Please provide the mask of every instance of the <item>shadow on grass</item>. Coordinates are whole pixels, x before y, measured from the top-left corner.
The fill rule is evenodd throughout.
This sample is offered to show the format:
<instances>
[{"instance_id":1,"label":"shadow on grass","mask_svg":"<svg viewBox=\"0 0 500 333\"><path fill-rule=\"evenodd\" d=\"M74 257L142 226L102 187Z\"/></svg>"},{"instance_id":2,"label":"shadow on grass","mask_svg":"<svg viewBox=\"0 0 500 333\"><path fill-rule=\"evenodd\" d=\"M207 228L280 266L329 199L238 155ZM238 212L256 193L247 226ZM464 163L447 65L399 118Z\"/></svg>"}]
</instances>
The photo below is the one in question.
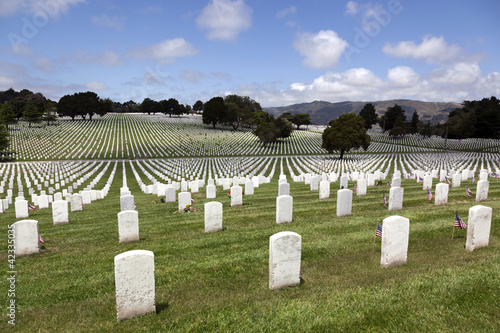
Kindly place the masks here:
<instances>
[{"instance_id":1,"label":"shadow on grass","mask_svg":"<svg viewBox=\"0 0 500 333\"><path fill-rule=\"evenodd\" d=\"M168 302L166 303L160 303L156 305L156 314L160 314L163 311L167 309L168 309L169 305Z\"/></svg>"}]
</instances>

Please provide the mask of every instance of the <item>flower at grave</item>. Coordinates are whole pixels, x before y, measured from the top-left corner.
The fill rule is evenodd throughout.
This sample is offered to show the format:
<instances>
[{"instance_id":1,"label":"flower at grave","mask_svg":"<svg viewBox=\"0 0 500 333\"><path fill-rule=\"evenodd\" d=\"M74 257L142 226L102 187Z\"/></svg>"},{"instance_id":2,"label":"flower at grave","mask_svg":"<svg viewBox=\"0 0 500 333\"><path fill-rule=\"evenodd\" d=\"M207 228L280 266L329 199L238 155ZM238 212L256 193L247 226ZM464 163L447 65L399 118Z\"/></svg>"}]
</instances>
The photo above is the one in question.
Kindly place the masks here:
<instances>
[{"instance_id":1,"label":"flower at grave","mask_svg":"<svg viewBox=\"0 0 500 333\"><path fill-rule=\"evenodd\" d=\"M44 243L43 239L42 238L40 234L39 237L39 241L40 243Z\"/></svg>"}]
</instances>

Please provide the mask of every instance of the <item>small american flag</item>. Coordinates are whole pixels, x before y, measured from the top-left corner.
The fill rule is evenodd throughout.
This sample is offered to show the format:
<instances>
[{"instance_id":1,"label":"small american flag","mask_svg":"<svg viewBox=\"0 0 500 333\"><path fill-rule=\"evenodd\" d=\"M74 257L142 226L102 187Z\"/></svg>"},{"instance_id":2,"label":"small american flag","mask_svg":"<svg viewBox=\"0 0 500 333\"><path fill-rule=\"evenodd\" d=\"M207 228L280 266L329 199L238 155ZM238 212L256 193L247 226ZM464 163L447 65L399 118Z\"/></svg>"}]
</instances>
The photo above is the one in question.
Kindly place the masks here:
<instances>
[{"instance_id":1,"label":"small american flag","mask_svg":"<svg viewBox=\"0 0 500 333\"><path fill-rule=\"evenodd\" d=\"M385 193L383 193L383 203L385 207L387 204L387 199Z\"/></svg>"},{"instance_id":2,"label":"small american flag","mask_svg":"<svg viewBox=\"0 0 500 333\"><path fill-rule=\"evenodd\" d=\"M39 241L40 243L44 243L43 239L42 238L40 234L39 237Z\"/></svg>"},{"instance_id":3,"label":"small american flag","mask_svg":"<svg viewBox=\"0 0 500 333\"><path fill-rule=\"evenodd\" d=\"M456 214L456 215L454 223L454 227L460 227L462 229L466 228L467 226L461 218Z\"/></svg>"},{"instance_id":4,"label":"small american flag","mask_svg":"<svg viewBox=\"0 0 500 333\"><path fill-rule=\"evenodd\" d=\"M474 175L472 177L472 184L474 184L475 180Z\"/></svg>"},{"instance_id":5,"label":"small american flag","mask_svg":"<svg viewBox=\"0 0 500 333\"><path fill-rule=\"evenodd\" d=\"M377 225L375 236L376 234L376 237L378 237L382 238L382 224L381 226L379 222Z\"/></svg>"},{"instance_id":6,"label":"small american flag","mask_svg":"<svg viewBox=\"0 0 500 333\"><path fill-rule=\"evenodd\" d=\"M448 177L445 176L445 179L448 184L450 184L450 182L448 178Z\"/></svg>"},{"instance_id":7,"label":"small american flag","mask_svg":"<svg viewBox=\"0 0 500 333\"><path fill-rule=\"evenodd\" d=\"M393 185L389 182L387 182L387 186L391 187Z\"/></svg>"},{"instance_id":8,"label":"small american flag","mask_svg":"<svg viewBox=\"0 0 500 333\"><path fill-rule=\"evenodd\" d=\"M427 189L428 195L428 200L431 201L432 201L433 197L432 192L431 194L430 189Z\"/></svg>"},{"instance_id":9,"label":"small american flag","mask_svg":"<svg viewBox=\"0 0 500 333\"><path fill-rule=\"evenodd\" d=\"M419 177L419 182L422 183L423 183L424 179L421 177Z\"/></svg>"},{"instance_id":10,"label":"small american flag","mask_svg":"<svg viewBox=\"0 0 500 333\"><path fill-rule=\"evenodd\" d=\"M353 188L354 192L358 191L357 190L357 187L355 183Z\"/></svg>"},{"instance_id":11,"label":"small american flag","mask_svg":"<svg viewBox=\"0 0 500 333\"><path fill-rule=\"evenodd\" d=\"M36 210L36 207L32 205L28 205L28 209L33 211Z\"/></svg>"},{"instance_id":12,"label":"small american flag","mask_svg":"<svg viewBox=\"0 0 500 333\"><path fill-rule=\"evenodd\" d=\"M472 191L467 187L469 186L466 186L466 192L469 197L473 195Z\"/></svg>"}]
</instances>

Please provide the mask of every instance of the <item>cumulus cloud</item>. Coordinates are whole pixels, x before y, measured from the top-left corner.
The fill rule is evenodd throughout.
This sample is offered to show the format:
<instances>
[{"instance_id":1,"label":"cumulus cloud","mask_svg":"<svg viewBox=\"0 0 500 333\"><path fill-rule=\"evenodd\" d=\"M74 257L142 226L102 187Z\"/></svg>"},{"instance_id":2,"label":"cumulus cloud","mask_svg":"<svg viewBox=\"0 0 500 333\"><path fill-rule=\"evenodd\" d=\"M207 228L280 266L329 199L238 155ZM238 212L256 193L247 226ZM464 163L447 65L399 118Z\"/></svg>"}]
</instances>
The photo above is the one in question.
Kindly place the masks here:
<instances>
[{"instance_id":1,"label":"cumulus cloud","mask_svg":"<svg viewBox=\"0 0 500 333\"><path fill-rule=\"evenodd\" d=\"M85 2L85 0L43 0L45 1L37 0L0 0L0 16L8 16L13 15L19 12L45 16L57 18L61 13L65 13L69 8L71 6L77 5L78 3Z\"/></svg>"},{"instance_id":2,"label":"cumulus cloud","mask_svg":"<svg viewBox=\"0 0 500 333\"><path fill-rule=\"evenodd\" d=\"M87 90L94 91L101 91L107 89L107 87L105 83L100 81L90 81L86 83L85 82L85 87Z\"/></svg>"},{"instance_id":3,"label":"cumulus cloud","mask_svg":"<svg viewBox=\"0 0 500 333\"><path fill-rule=\"evenodd\" d=\"M347 1L346 7L345 14L354 15L358 13L359 11L359 5L357 2L353 1L349 1L348 3Z\"/></svg>"},{"instance_id":4,"label":"cumulus cloud","mask_svg":"<svg viewBox=\"0 0 500 333\"><path fill-rule=\"evenodd\" d=\"M289 6L289 7L279 11L276 15L277 18L281 19L289 15L296 13L297 10L295 6Z\"/></svg>"},{"instance_id":5,"label":"cumulus cloud","mask_svg":"<svg viewBox=\"0 0 500 333\"><path fill-rule=\"evenodd\" d=\"M306 66L314 68L329 68L337 66L338 60L348 45L346 41L340 38L336 32L331 30L320 30L317 34L307 33L300 33L293 44L294 48L305 58L303 62Z\"/></svg>"},{"instance_id":6,"label":"cumulus cloud","mask_svg":"<svg viewBox=\"0 0 500 333\"><path fill-rule=\"evenodd\" d=\"M126 16L118 16L117 15L110 17L105 14L100 15L102 16L92 16L91 18L91 22L96 25L99 26L108 27L118 31L124 30L125 25Z\"/></svg>"},{"instance_id":7,"label":"cumulus cloud","mask_svg":"<svg viewBox=\"0 0 500 333\"><path fill-rule=\"evenodd\" d=\"M457 44L450 45L445 41L443 36L436 37L431 35L426 35L423 39L419 45L412 41L403 41L396 44L386 43L383 48L383 52L388 55L401 58L411 58L430 63L443 64L454 62L461 59L464 55L462 50Z\"/></svg>"},{"instance_id":8,"label":"cumulus cloud","mask_svg":"<svg viewBox=\"0 0 500 333\"><path fill-rule=\"evenodd\" d=\"M405 66L399 66L388 69L386 77L381 77L366 68L355 68L340 72L328 71L309 82L293 82L283 89L273 85L248 85L234 90L236 94L242 94L243 92L258 101L263 107L288 105L296 103L311 102L315 100L321 100L333 102L350 101L373 101L393 99L411 99L427 101L458 102L465 100L476 100L487 97L500 95L500 73L494 72L484 76L476 64L459 63L451 66L438 69L428 73L419 74L413 68Z\"/></svg>"},{"instance_id":9,"label":"cumulus cloud","mask_svg":"<svg viewBox=\"0 0 500 333\"><path fill-rule=\"evenodd\" d=\"M417 84L419 79L419 75L410 67L404 66L400 66L389 69L387 77L390 83L396 86L402 87L405 86L409 86Z\"/></svg>"},{"instance_id":10,"label":"cumulus cloud","mask_svg":"<svg viewBox=\"0 0 500 333\"><path fill-rule=\"evenodd\" d=\"M442 68L434 70L430 75L430 81L436 83L444 84L444 83L453 85L460 84L465 84L475 82L481 75L481 70L477 64L457 63L450 67L446 68Z\"/></svg>"},{"instance_id":11,"label":"cumulus cloud","mask_svg":"<svg viewBox=\"0 0 500 333\"><path fill-rule=\"evenodd\" d=\"M211 0L196 20L197 25L201 28L207 30L207 39L216 39L226 41L233 41L239 33L251 27L252 23L251 18L253 10L245 4L243 0L237 0L233 1L227 0Z\"/></svg>"},{"instance_id":12,"label":"cumulus cloud","mask_svg":"<svg viewBox=\"0 0 500 333\"><path fill-rule=\"evenodd\" d=\"M160 63L169 64L173 62L178 58L194 55L198 52L191 44L182 38L174 38L165 40L157 44L152 45L148 47L136 49L129 52L129 56L136 58L147 58L151 57Z\"/></svg>"}]
</instances>

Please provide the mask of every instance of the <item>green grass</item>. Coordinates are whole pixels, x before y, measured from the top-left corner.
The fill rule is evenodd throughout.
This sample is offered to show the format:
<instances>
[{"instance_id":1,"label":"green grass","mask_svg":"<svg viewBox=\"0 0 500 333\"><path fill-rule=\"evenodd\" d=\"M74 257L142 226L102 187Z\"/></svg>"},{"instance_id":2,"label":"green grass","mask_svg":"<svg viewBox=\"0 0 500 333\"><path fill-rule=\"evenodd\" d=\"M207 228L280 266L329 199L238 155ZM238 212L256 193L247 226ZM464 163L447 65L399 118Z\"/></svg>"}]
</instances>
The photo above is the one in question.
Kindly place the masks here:
<instances>
[{"instance_id":1,"label":"green grass","mask_svg":"<svg viewBox=\"0 0 500 333\"><path fill-rule=\"evenodd\" d=\"M261 185L252 196L244 196L244 207L230 207L230 198L219 186L216 200L224 204L224 231L204 234L204 212L176 213L177 203L162 203L156 195L146 195L141 192L127 163L127 180L139 212L140 242L118 243L117 217L123 165L119 163L111 191L106 198L85 206L83 212L70 213L70 224L52 226L51 210L37 210L29 217L39 221L40 233L46 242L40 254L16 259L16 327L10 327L4 314L0 323L0 331L40 332L155 332L159 331L190 332L218 331L223 332L351 332L356 331L379 332L494 332L500 327L500 217L500 184L491 180L488 202L480 203L493 208L493 218L489 246L470 252L464 249L466 230L456 229L453 241L451 236L455 210L467 224L469 208L477 203L465 196L464 183L460 189L450 188L448 206L436 207L427 201L427 193L413 180L402 180L405 196L402 212L389 212L382 206L382 191L389 192L388 186L369 187L367 197L353 197L353 216L336 218L336 191L339 183L331 183L331 199L318 200L318 192L301 183L291 183L291 194L294 198L294 222L280 225L275 224L275 201L278 191L277 174L270 184ZM155 255L156 314L150 314L118 323L116 319L113 258L116 254L135 249L151 250ZM269 236L281 231L294 231L302 236L301 285L271 292L268 285ZM408 264L387 269L380 268L380 239L374 239L376 224L392 214L410 218ZM5 241L0 246L4 270L7 271L7 226L15 221L14 209L8 209L0 218ZM204 187L201 194L193 194L195 208L204 208ZM8 301L6 278L0 284L4 309ZM111 172L111 166L96 188L101 188Z\"/></svg>"}]
</instances>

